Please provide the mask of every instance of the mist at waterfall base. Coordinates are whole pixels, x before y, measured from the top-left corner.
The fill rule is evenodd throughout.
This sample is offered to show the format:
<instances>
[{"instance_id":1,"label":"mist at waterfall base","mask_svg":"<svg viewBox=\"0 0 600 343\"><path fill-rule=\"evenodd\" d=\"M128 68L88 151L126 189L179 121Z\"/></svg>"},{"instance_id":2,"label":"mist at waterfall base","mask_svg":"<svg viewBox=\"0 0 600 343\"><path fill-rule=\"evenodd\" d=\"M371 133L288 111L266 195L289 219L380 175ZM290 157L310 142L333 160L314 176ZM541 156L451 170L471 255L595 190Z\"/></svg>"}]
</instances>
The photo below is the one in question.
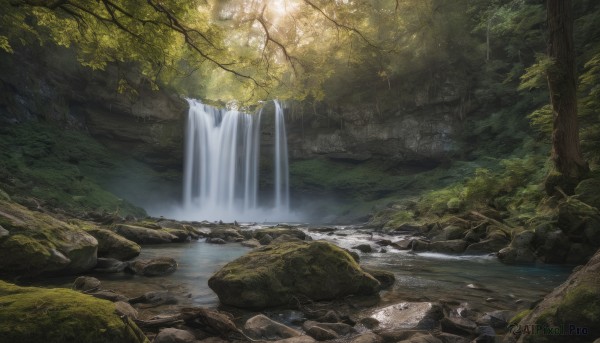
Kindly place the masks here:
<instances>
[{"instance_id":1,"label":"mist at waterfall base","mask_svg":"<svg viewBox=\"0 0 600 343\"><path fill-rule=\"evenodd\" d=\"M273 152L273 174L272 187L261 186L259 173L260 169L261 149L262 122L266 119L261 108L255 115L234 110L220 109L188 98L189 110L185 133L185 149L183 179L183 194L182 205L172 209L165 216L182 220L237 221L270 222L297 222L301 217L290 209L289 175L287 141L283 108L278 101L269 102L266 106L274 105Z\"/></svg>"}]
</instances>

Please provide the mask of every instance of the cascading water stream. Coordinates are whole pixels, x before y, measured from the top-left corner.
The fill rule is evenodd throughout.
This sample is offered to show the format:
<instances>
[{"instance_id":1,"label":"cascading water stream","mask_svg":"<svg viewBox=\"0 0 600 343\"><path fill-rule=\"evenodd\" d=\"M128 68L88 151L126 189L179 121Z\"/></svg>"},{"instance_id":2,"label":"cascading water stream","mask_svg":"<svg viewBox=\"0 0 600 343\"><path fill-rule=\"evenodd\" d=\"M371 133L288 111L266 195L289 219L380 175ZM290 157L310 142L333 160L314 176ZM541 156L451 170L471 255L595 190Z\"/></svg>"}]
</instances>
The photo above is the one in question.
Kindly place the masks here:
<instances>
[{"instance_id":1,"label":"cascading water stream","mask_svg":"<svg viewBox=\"0 0 600 343\"><path fill-rule=\"evenodd\" d=\"M289 214L289 173L284 114L280 103L275 100L274 183L274 200L272 209L259 208L259 177L260 143L262 110L253 115L233 110L218 109L195 100L188 99L189 111L185 139L185 151L183 193L184 217L192 219L225 220L231 219L252 220L280 219Z\"/></svg>"},{"instance_id":2,"label":"cascading water stream","mask_svg":"<svg viewBox=\"0 0 600 343\"><path fill-rule=\"evenodd\" d=\"M289 210L289 173L287 147L287 140L283 109L278 101L274 101L275 107L275 190L275 203L276 209L285 211Z\"/></svg>"}]
</instances>

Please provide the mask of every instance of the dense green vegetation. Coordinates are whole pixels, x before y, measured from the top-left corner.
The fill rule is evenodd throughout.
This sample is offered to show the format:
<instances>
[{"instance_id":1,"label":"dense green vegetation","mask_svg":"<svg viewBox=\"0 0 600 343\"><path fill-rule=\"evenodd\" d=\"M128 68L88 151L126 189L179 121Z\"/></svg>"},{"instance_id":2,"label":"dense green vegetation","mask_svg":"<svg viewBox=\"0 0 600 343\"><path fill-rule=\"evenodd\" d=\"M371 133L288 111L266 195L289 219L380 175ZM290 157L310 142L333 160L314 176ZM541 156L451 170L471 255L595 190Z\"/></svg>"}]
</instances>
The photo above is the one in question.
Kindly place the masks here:
<instances>
[{"instance_id":1,"label":"dense green vegetation","mask_svg":"<svg viewBox=\"0 0 600 343\"><path fill-rule=\"evenodd\" d=\"M319 1L299 0L271 1L189 1L184 3L136 2L127 0L77 1L1 1L0 48L8 53L25 44L55 44L74 47L82 64L98 70L115 63L124 70L134 65L155 87L163 87L215 102L250 105L259 99L277 97L292 101L292 120L300 118L322 126L367 125L373 121L383 121L402 113L417 113L442 110L458 123L454 161L426 173L410 173L397 166L375 160L354 165L325 160L296 161L291 167L292 178L302 190L325 190L339 193L364 209L399 198L417 195L425 189L439 189L423 197L417 213L439 213L442 208L461 209L491 204L504 210L533 211L541 196L540 184L548 171L548 154L552 128L552 115L545 78L555 63L546 56L546 0L426 0ZM41 180L30 185L23 181L4 186L11 192L18 188L53 204L64 203L67 208L101 208L105 202L115 209L118 201L94 188L96 183L106 186L105 171L124 164L118 161L110 168L84 163L73 163L80 152L60 152L51 159L45 157L50 148L43 135L34 137L21 134L21 152L5 152L8 161L3 172L20 179ZM600 56L599 30L600 3L590 0L573 0L575 55L579 74L578 91L583 155L594 170L600 158L598 140L598 92ZM93 151L82 152L96 161L116 161L116 157ZM121 92L130 87L126 73L122 73ZM58 194L44 190L44 184L58 186ZM65 168L47 168L58 161L67 163ZM36 172L39 163L45 166L44 172ZM352 111L344 110L349 107L367 110Z\"/></svg>"},{"instance_id":2,"label":"dense green vegetation","mask_svg":"<svg viewBox=\"0 0 600 343\"><path fill-rule=\"evenodd\" d=\"M159 175L146 166L111 151L87 135L76 130L64 130L52 124L36 123L28 123L23 125L3 127L0 130L0 187L10 194L13 200L35 207L42 207L60 209L75 213L91 211L106 211L122 215L144 215L145 211L110 192L106 189L116 190L121 194L130 194L136 186L141 186L135 180L155 178L158 182ZM129 179L129 188L122 186L128 183L123 181ZM118 186L116 180L121 180Z\"/></svg>"}]
</instances>

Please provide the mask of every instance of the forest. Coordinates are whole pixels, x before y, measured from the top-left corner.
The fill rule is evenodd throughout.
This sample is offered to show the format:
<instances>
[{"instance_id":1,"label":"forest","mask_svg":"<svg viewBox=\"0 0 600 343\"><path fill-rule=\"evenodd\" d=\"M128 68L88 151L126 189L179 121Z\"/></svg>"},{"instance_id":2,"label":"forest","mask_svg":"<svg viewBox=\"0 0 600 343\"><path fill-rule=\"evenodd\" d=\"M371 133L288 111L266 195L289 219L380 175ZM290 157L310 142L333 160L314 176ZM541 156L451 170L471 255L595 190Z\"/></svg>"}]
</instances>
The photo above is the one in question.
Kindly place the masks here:
<instances>
[{"instance_id":1,"label":"forest","mask_svg":"<svg viewBox=\"0 0 600 343\"><path fill-rule=\"evenodd\" d=\"M0 342L194 342L251 341L388 343L393 342L597 342L600 338L600 41L600 2L593 0L95 0L0 0Z\"/></svg>"}]
</instances>

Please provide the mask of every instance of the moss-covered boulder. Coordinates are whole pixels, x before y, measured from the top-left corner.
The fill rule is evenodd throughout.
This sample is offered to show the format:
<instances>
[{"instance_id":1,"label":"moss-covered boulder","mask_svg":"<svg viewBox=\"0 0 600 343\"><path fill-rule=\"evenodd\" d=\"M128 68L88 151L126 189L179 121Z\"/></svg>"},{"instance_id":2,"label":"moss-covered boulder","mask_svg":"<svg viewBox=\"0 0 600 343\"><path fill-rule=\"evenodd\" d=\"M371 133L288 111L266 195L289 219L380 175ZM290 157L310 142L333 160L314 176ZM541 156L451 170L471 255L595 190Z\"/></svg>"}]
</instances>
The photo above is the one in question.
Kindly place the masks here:
<instances>
[{"instance_id":1,"label":"moss-covered boulder","mask_svg":"<svg viewBox=\"0 0 600 343\"><path fill-rule=\"evenodd\" d=\"M210 230L212 231L208 234L208 238L217 239L221 239L226 242L240 242L245 239L241 232L240 228L233 226L221 225Z\"/></svg>"},{"instance_id":2,"label":"moss-covered boulder","mask_svg":"<svg viewBox=\"0 0 600 343\"><path fill-rule=\"evenodd\" d=\"M92 269L96 264L98 243L96 239L77 227L54 218L43 213L31 211L22 206L15 203L0 200L0 225L10 233L0 238L0 274L12 276L30 276L39 274L60 273L78 273Z\"/></svg>"},{"instance_id":3,"label":"moss-covered boulder","mask_svg":"<svg viewBox=\"0 0 600 343\"><path fill-rule=\"evenodd\" d=\"M119 235L109 230L97 228L93 228L86 231L98 240L98 257L111 258L124 261L132 259L138 256L141 252L141 248L138 244Z\"/></svg>"},{"instance_id":4,"label":"moss-covered boulder","mask_svg":"<svg viewBox=\"0 0 600 343\"><path fill-rule=\"evenodd\" d=\"M0 280L0 343L37 343L41 342L54 343L74 342L83 343L134 343L149 342L136 325L127 318L120 318L113 303L66 289L46 289L30 287L19 287Z\"/></svg>"},{"instance_id":5,"label":"moss-covered boulder","mask_svg":"<svg viewBox=\"0 0 600 343\"><path fill-rule=\"evenodd\" d=\"M286 235L292 236L297 238L301 240L305 240L306 236L305 232L296 228L288 227L274 227L261 229L256 230L254 234L254 238L260 241L264 237L267 235L274 239L278 238L279 236Z\"/></svg>"},{"instance_id":6,"label":"moss-covered boulder","mask_svg":"<svg viewBox=\"0 0 600 343\"><path fill-rule=\"evenodd\" d=\"M558 227L570 237L574 236L578 237L584 235L596 245L600 245L600 236L596 237L595 232L597 232L596 228L600 225L600 210L574 198L570 198L559 205L558 222Z\"/></svg>"},{"instance_id":7,"label":"moss-covered boulder","mask_svg":"<svg viewBox=\"0 0 600 343\"><path fill-rule=\"evenodd\" d=\"M523 317L507 337L507 341L529 342L533 343L574 342L591 342L600 336L600 251L598 251L583 268L572 274L563 284L556 288L548 295L531 311ZM546 332L553 332L553 334L541 334L535 331L540 328Z\"/></svg>"},{"instance_id":8,"label":"moss-covered boulder","mask_svg":"<svg viewBox=\"0 0 600 343\"><path fill-rule=\"evenodd\" d=\"M295 298L318 300L333 299L353 294L358 295L376 294L380 286L379 282L361 269L348 252L332 244L321 241L312 242L290 242L258 248L226 265L208 280L209 288L215 291L223 304L244 308L258 309L295 303Z\"/></svg>"},{"instance_id":9,"label":"moss-covered boulder","mask_svg":"<svg viewBox=\"0 0 600 343\"><path fill-rule=\"evenodd\" d=\"M509 246L500 250L498 253L498 257L501 262L508 264L526 264L536 262L536 257L532 249L531 244L535 236L534 231L522 231L514 236Z\"/></svg>"},{"instance_id":10,"label":"moss-covered boulder","mask_svg":"<svg viewBox=\"0 0 600 343\"><path fill-rule=\"evenodd\" d=\"M577 195L578 199L596 208L600 208L600 178L590 178L580 182L575 189L575 194Z\"/></svg>"},{"instance_id":11,"label":"moss-covered boulder","mask_svg":"<svg viewBox=\"0 0 600 343\"><path fill-rule=\"evenodd\" d=\"M148 228L140 226L134 225L118 224L120 225L116 225L114 229L116 233L126 238L127 239L139 244L155 244L170 243L178 240L177 236L174 235L161 228L157 229Z\"/></svg>"},{"instance_id":12,"label":"moss-covered boulder","mask_svg":"<svg viewBox=\"0 0 600 343\"><path fill-rule=\"evenodd\" d=\"M396 281L395 276L392 272L389 272L384 270L373 268L366 267L362 267L363 271L367 272L369 274L379 281L381 289L386 289L392 286L395 282Z\"/></svg>"}]
</instances>

